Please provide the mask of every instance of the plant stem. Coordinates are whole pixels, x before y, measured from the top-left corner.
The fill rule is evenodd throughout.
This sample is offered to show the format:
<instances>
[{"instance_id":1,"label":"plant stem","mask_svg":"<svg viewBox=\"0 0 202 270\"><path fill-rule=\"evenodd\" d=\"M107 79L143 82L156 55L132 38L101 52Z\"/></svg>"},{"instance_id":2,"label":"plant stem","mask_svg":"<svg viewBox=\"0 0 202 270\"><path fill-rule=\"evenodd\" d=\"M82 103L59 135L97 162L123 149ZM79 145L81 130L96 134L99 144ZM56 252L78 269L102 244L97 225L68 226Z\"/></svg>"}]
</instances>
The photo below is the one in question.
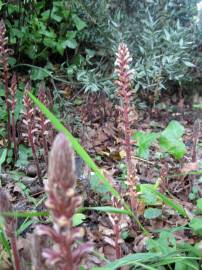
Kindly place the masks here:
<instances>
[{"instance_id":1,"label":"plant stem","mask_svg":"<svg viewBox=\"0 0 202 270\"><path fill-rule=\"evenodd\" d=\"M17 240L15 235L14 232L11 238L10 237L10 242L12 250L13 256L13 260L15 268L15 270L20 270L20 259L17 247Z\"/></svg>"}]
</instances>

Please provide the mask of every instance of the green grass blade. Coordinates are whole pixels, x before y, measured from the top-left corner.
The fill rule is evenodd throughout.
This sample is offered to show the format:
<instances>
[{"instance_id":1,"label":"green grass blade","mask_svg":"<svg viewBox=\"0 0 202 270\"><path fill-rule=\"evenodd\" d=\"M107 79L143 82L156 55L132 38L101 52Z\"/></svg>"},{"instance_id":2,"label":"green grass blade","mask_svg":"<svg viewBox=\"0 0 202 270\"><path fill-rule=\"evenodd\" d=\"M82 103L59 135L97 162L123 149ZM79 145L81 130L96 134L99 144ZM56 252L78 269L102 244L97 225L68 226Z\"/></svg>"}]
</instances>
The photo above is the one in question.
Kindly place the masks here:
<instances>
[{"instance_id":1,"label":"green grass blade","mask_svg":"<svg viewBox=\"0 0 202 270\"><path fill-rule=\"evenodd\" d=\"M103 212L117 214L125 214L130 216L130 212L128 210L122 209L117 208L108 206L105 206L101 207L84 207L79 210L83 211L92 210Z\"/></svg>"},{"instance_id":2,"label":"green grass blade","mask_svg":"<svg viewBox=\"0 0 202 270\"><path fill-rule=\"evenodd\" d=\"M145 234L149 234L148 232L140 222L138 218L130 208L128 204L124 201L122 199L121 195L117 191L111 184L108 179L104 176L99 168L88 154L84 148L80 145L78 141L64 126L46 107L43 103L42 103L31 93L29 93L29 96L44 114L51 122L52 124L58 131L64 133L67 138L70 142L73 148L76 152L85 162L95 173L96 175L111 194L116 198L122 201L125 208L129 213L130 211L130 216L134 219Z\"/></svg>"},{"instance_id":3,"label":"green grass blade","mask_svg":"<svg viewBox=\"0 0 202 270\"><path fill-rule=\"evenodd\" d=\"M1 168L3 163L6 161L7 149L4 149L1 155L0 160L0 174L1 172Z\"/></svg>"},{"instance_id":4,"label":"green grass blade","mask_svg":"<svg viewBox=\"0 0 202 270\"><path fill-rule=\"evenodd\" d=\"M184 208L181 205L170 199L166 196L152 188L148 186L147 188L151 191L157 196L166 204L178 212L181 216L186 217L188 217L186 212Z\"/></svg>"},{"instance_id":5,"label":"green grass blade","mask_svg":"<svg viewBox=\"0 0 202 270\"><path fill-rule=\"evenodd\" d=\"M1 216L5 216L19 218L25 218L40 217L49 216L49 212L47 211L42 212L26 211L15 211L11 212L0 212Z\"/></svg>"},{"instance_id":6,"label":"green grass blade","mask_svg":"<svg viewBox=\"0 0 202 270\"><path fill-rule=\"evenodd\" d=\"M1 228L0 231L0 243L3 247L3 248L9 255L11 258L11 251L9 241L8 241L4 232Z\"/></svg>"},{"instance_id":7,"label":"green grass blade","mask_svg":"<svg viewBox=\"0 0 202 270\"><path fill-rule=\"evenodd\" d=\"M16 235L19 236L20 235L29 228L32 224L36 223L36 220L25 220L17 230Z\"/></svg>"},{"instance_id":8,"label":"green grass blade","mask_svg":"<svg viewBox=\"0 0 202 270\"><path fill-rule=\"evenodd\" d=\"M112 186L109 182L104 176L101 172L100 170L85 150L79 143L77 139L73 137L73 136L53 114L46 108L44 104L43 104L36 98L30 92L29 95L34 102L41 110L51 122L56 129L60 132L64 133L70 142L72 146L78 155L80 155L82 158L86 163L96 174L106 187L112 194L116 198L120 199L120 195Z\"/></svg>"},{"instance_id":9,"label":"green grass blade","mask_svg":"<svg viewBox=\"0 0 202 270\"><path fill-rule=\"evenodd\" d=\"M111 262L106 265L102 267L95 267L91 270L114 270L119 268L123 266L130 265L135 265L141 263L143 264L144 263L152 262L152 260L158 260L160 259L162 254L160 253L153 253L147 252L149 253L141 253L131 254L124 257L113 262Z\"/></svg>"}]
</instances>

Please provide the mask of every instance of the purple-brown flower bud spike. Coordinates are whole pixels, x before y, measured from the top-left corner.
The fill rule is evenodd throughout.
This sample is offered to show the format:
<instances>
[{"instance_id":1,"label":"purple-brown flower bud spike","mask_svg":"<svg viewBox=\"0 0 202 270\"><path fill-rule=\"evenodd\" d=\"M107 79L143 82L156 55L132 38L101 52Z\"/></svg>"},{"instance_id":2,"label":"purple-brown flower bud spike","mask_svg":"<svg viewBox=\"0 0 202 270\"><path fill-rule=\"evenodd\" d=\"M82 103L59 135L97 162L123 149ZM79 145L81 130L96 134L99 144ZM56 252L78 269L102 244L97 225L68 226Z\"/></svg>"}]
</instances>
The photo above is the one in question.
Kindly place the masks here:
<instances>
[{"instance_id":1,"label":"purple-brown flower bud spike","mask_svg":"<svg viewBox=\"0 0 202 270\"><path fill-rule=\"evenodd\" d=\"M10 113L9 92L8 82L9 78L8 72L9 68L8 61L8 57L10 52L6 47L7 45L6 28L3 20L1 20L0 23L0 63L2 64L3 68L3 77L5 93L5 98L7 114L7 123L8 141L8 148L10 148L11 142L11 132Z\"/></svg>"},{"instance_id":2,"label":"purple-brown flower bud spike","mask_svg":"<svg viewBox=\"0 0 202 270\"><path fill-rule=\"evenodd\" d=\"M136 180L135 169L132 162L132 157L131 126L131 122L129 116L132 109L131 107L132 97L132 91L131 91L133 71L130 67L131 62L132 62L127 45L124 43L120 43L116 56L117 56L115 63L115 72L118 77L115 83L118 88L118 93L122 100L121 106L121 110L123 117L124 131L123 129L125 139L124 140L125 150L126 154L127 174L127 182L129 186L131 205L132 209L137 209L136 186Z\"/></svg>"},{"instance_id":3,"label":"purple-brown flower bud spike","mask_svg":"<svg viewBox=\"0 0 202 270\"><path fill-rule=\"evenodd\" d=\"M48 165L48 136L51 131L50 128L50 121L46 119L43 113L39 110L38 111L37 123L39 130L42 143L41 144L44 150L44 157L47 167ZM38 99L47 107L48 107L47 96L46 97L45 87L44 83L41 83L39 90L39 92Z\"/></svg>"},{"instance_id":4,"label":"purple-brown flower bud spike","mask_svg":"<svg viewBox=\"0 0 202 270\"><path fill-rule=\"evenodd\" d=\"M42 182L40 166L39 165L39 161L37 157L35 141L35 130L36 132L34 117L35 119L34 109L32 106L32 102L28 94L29 90L30 92L31 87L29 83L30 82L28 82L25 87L24 97L23 101L25 109L24 114L25 118L24 123L26 124L27 130L27 135L29 143L31 147L37 171L37 175L40 181Z\"/></svg>"},{"instance_id":5,"label":"purple-brown flower bud spike","mask_svg":"<svg viewBox=\"0 0 202 270\"><path fill-rule=\"evenodd\" d=\"M82 257L87 252L92 251L92 245L88 243L84 243L83 245L75 246L75 240L82 237L81 229L72 227L72 219L77 207L79 207L81 203L81 198L75 195L75 187L76 179L75 175L74 154L64 134L58 134L53 144L49 159L48 182L46 186L46 190L48 194L48 200L46 201L46 205L52 213L53 227L43 226L38 226L36 232L40 235L46 235L51 238L55 245L55 249L44 249L43 254L44 258L46 258L47 263L55 267L55 269L62 270L77 270Z\"/></svg>"},{"instance_id":6,"label":"purple-brown flower bud spike","mask_svg":"<svg viewBox=\"0 0 202 270\"><path fill-rule=\"evenodd\" d=\"M17 86L17 81L16 74L15 72L12 78L10 91L11 97L11 102L10 100L11 107L11 111L12 115L11 116L12 120L11 118L12 126L12 135L14 147L14 157L16 161L17 159L17 145L16 136L15 119L15 114L16 100L17 102L16 98Z\"/></svg>"}]
</instances>

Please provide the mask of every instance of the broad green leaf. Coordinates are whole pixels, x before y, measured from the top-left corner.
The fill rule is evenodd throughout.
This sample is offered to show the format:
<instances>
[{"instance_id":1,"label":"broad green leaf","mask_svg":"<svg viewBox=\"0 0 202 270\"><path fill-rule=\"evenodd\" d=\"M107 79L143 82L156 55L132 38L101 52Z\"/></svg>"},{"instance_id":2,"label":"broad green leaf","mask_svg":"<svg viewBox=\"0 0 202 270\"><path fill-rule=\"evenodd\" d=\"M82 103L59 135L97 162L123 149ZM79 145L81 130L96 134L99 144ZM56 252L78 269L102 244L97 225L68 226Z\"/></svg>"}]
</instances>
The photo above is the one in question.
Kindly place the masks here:
<instances>
[{"instance_id":1,"label":"broad green leaf","mask_svg":"<svg viewBox=\"0 0 202 270\"><path fill-rule=\"evenodd\" d=\"M152 192L149 188L153 189L157 189L157 187L153 184L154 185L150 184L139 184L141 185L137 185L137 192L141 193L140 194L140 198L144 203L146 205L155 205L159 202L158 197L157 195Z\"/></svg>"},{"instance_id":2,"label":"broad green leaf","mask_svg":"<svg viewBox=\"0 0 202 270\"><path fill-rule=\"evenodd\" d=\"M158 137L159 136L158 133L146 133L139 131L138 131L134 134L133 139L137 141L137 147L138 145L137 154L138 156L145 159L148 159L149 155L149 148L152 144Z\"/></svg>"},{"instance_id":3,"label":"broad green leaf","mask_svg":"<svg viewBox=\"0 0 202 270\"><path fill-rule=\"evenodd\" d=\"M78 31L80 31L86 27L88 25L86 23L75 14L73 14L72 17L72 19Z\"/></svg>"},{"instance_id":4,"label":"broad green leaf","mask_svg":"<svg viewBox=\"0 0 202 270\"><path fill-rule=\"evenodd\" d=\"M45 78L49 76L47 72L41 68L36 68L35 70L35 68L31 70L31 79L34 80L40 80L40 81L45 79Z\"/></svg>"},{"instance_id":5,"label":"broad green leaf","mask_svg":"<svg viewBox=\"0 0 202 270\"><path fill-rule=\"evenodd\" d=\"M53 12L51 12L51 18L57 22L61 22L62 21L62 17Z\"/></svg>"},{"instance_id":6,"label":"broad green leaf","mask_svg":"<svg viewBox=\"0 0 202 270\"><path fill-rule=\"evenodd\" d=\"M192 228L193 231L199 235L202 236L202 218L200 217L196 217L198 218L194 218L190 221L189 225L191 229Z\"/></svg>"},{"instance_id":7,"label":"broad green leaf","mask_svg":"<svg viewBox=\"0 0 202 270\"><path fill-rule=\"evenodd\" d=\"M150 208L152 207L148 208L144 211L144 217L147 219L153 219L157 218L162 215L162 210L157 208Z\"/></svg>"},{"instance_id":8,"label":"broad green leaf","mask_svg":"<svg viewBox=\"0 0 202 270\"><path fill-rule=\"evenodd\" d=\"M184 133L184 127L178 122L174 120L172 121L171 121L167 127L161 134L159 138L159 143L163 150L167 152L173 156L177 159L181 159L184 155L186 152L186 148L182 140L182 136Z\"/></svg>"},{"instance_id":9,"label":"broad green leaf","mask_svg":"<svg viewBox=\"0 0 202 270\"><path fill-rule=\"evenodd\" d=\"M62 42L61 41L61 45L64 49L68 47L68 48L75 49L77 47L77 43L75 39L68 39L66 40Z\"/></svg>"},{"instance_id":10,"label":"broad green leaf","mask_svg":"<svg viewBox=\"0 0 202 270\"><path fill-rule=\"evenodd\" d=\"M197 208L200 210L202 210L202 198L201 198L197 200Z\"/></svg>"},{"instance_id":11,"label":"broad green leaf","mask_svg":"<svg viewBox=\"0 0 202 270\"><path fill-rule=\"evenodd\" d=\"M78 226L83 223L86 218L87 217L83 214L81 213L77 213L73 215L72 222L74 227Z\"/></svg>"}]
</instances>

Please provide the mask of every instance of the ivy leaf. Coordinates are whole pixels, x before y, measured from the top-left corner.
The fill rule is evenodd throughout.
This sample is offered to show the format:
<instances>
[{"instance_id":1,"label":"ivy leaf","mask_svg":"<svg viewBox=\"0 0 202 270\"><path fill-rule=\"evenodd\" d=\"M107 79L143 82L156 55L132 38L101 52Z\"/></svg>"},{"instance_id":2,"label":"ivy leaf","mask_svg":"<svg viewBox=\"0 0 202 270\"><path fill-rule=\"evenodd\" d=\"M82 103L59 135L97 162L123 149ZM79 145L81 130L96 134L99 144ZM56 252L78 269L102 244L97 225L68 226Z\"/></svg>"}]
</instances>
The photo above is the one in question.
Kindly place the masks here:
<instances>
[{"instance_id":1,"label":"ivy leaf","mask_svg":"<svg viewBox=\"0 0 202 270\"><path fill-rule=\"evenodd\" d=\"M72 17L72 19L78 31L80 31L86 27L88 25L86 23L75 14L73 14Z\"/></svg>"},{"instance_id":2,"label":"ivy leaf","mask_svg":"<svg viewBox=\"0 0 202 270\"><path fill-rule=\"evenodd\" d=\"M159 139L159 143L162 148L167 152L173 156L177 159L181 159L184 155L186 152L186 148L182 140L182 136L184 133L184 128L179 122L172 120L167 127L161 134Z\"/></svg>"},{"instance_id":3,"label":"ivy leaf","mask_svg":"<svg viewBox=\"0 0 202 270\"><path fill-rule=\"evenodd\" d=\"M69 48L74 49L77 47L77 43L75 39L68 39L70 40L66 40L64 43L65 46Z\"/></svg>"},{"instance_id":4,"label":"ivy leaf","mask_svg":"<svg viewBox=\"0 0 202 270\"><path fill-rule=\"evenodd\" d=\"M49 74L44 69L40 68L33 68L31 71L31 79L34 80L40 80L40 81L45 79L45 78L49 76Z\"/></svg>"}]
</instances>

